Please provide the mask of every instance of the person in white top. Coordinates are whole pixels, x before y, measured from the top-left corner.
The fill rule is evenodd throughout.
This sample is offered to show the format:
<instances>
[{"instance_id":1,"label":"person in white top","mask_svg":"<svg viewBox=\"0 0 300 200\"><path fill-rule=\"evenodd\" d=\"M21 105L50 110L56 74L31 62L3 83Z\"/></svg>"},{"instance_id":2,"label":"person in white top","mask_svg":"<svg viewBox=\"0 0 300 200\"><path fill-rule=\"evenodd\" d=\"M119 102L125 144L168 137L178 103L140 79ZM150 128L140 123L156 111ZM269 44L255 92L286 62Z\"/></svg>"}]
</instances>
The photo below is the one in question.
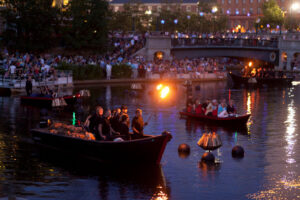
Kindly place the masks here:
<instances>
[{"instance_id":1,"label":"person in white top","mask_svg":"<svg viewBox=\"0 0 300 200\"><path fill-rule=\"evenodd\" d=\"M112 67L110 63L107 63L106 66L106 72L107 80L110 80L111 78L111 73Z\"/></svg>"}]
</instances>

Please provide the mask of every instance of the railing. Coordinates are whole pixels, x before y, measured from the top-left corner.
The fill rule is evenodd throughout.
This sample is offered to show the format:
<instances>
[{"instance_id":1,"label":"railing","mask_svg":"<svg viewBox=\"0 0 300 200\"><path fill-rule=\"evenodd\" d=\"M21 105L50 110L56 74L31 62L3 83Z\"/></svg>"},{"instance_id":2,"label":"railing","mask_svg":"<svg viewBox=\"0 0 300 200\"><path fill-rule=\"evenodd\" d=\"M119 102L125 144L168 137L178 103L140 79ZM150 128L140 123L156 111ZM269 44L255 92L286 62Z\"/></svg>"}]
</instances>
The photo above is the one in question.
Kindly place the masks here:
<instances>
[{"instance_id":1,"label":"railing","mask_svg":"<svg viewBox=\"0 0 300 200\"><path fill-rule=\"evenodd\" d=\"M172 47L190 47L190 46L194 47L198 46L202 46L233 47L251 47L278 48L278 40L274 38L274 39L269 40L259 39L249 39L229 38L173 38L171 41Z\"/></svg>"},{"instance_id":2,"label":"railing","mask_svg":"<svg viewBox=\"0 0 300 200\"><path fill-rule=\"evenodd\" d=\"M56 72L52 74L46 74L40 73L32 76L32 78L33 86L38 87L36 86L55 85L68 85L73 83L73 78L72 71L64 71L56 70ZM25 88L27 76L24 74L19 75L13 74L9 74L11 75L0 75L0 87L3 88Z\"/></svg>"}]
</instances>

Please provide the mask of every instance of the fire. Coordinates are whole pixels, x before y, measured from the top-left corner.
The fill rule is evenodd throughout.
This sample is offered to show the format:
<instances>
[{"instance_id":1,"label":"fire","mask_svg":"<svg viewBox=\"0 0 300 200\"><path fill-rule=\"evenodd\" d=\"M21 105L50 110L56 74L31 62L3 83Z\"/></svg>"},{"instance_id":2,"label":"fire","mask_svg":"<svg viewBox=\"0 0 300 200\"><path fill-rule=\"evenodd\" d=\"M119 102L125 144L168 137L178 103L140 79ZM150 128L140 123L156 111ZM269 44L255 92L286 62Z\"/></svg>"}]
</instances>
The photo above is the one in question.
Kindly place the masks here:
<instances>
[{"instance_id":1,"label":"fire","mask_svg":"<svg viewBox=\"0 0 300 200\"><path fill-rule=\"evenodd\" d=\"M160 84L158 85L157 85L156 89L159 90L161 90L163 86L164 85Z\"/></svg>"},{"instance_id":2,"label":"fire","mask_svg":"<svg viewBox=\"0 0 300 200\"><path fill-rule=\"evenodd\" d=\"M160 96L163 100L166 96L167 98L168 93L169 95L170 90L168 86L165 86L160 92Z\"/></svg>"}]
</instances>

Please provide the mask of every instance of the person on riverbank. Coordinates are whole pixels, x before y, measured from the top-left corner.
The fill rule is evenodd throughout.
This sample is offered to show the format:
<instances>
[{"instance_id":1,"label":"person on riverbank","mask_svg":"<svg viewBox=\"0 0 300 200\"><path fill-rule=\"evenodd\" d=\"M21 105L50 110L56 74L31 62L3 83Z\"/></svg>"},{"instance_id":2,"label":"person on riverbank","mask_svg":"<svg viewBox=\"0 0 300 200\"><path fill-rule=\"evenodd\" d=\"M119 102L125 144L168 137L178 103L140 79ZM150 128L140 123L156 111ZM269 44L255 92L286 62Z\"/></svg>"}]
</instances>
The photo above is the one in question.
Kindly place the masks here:
<instances>
[{"instance_id":1,"label":"person on riverbank","mask_svg":"<svg viewBox=\"0 0 300 200\"><path fill-rule=\"evenodd\" d=\"M146 122L144 123L142 115L142 110L138 108L135 113L136 114L132 121L132 125L133 135L134 138L139 138L143 136L144 134L143 129L144 131L144 126L148 125L148 123Z\"/></svg>"},{"instance_id":2,"label":"person on riverbank","mask_svg":"<svg viewBox=\"0 0 300 200\"><path fill-rule=\"evenodd\" d=\"M26 87L25 85L27 96L30 96L32 93L32 81L31 77L28 77L27 81L26 79Z\"/></svg>"},{"instance_id":3,"label":"person on riverbank","mask_svg":"<svg viewBox=\"0 0 300 200\"><path fill-rule=\"evenodd\" d=\"M111 79L111 75L112 65L109 63L107 63L106 66L106 74L107 80L110 80Z\"/></svg>"}]
</instances>

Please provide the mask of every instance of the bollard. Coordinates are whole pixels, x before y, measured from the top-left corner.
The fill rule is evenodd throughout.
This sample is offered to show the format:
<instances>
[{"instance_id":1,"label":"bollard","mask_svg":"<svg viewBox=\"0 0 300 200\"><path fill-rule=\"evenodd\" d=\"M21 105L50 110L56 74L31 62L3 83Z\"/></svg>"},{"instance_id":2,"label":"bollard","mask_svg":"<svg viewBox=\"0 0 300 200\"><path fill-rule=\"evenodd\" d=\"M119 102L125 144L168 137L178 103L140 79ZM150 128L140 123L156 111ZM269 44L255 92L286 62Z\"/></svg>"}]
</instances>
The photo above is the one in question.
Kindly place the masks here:
<instances>
[{"instance_id":1,"label":"bollard","mask_svg":"<svg viewBox=\"0 0 300 200\"><path fill-rule=\"evenodd\" d=\"M237 158L243 158L244 156L244 151L243 147L242 147L238 145L236 147L235 145L232 149L232 157Z\"/></svg>"}]
</instances>

